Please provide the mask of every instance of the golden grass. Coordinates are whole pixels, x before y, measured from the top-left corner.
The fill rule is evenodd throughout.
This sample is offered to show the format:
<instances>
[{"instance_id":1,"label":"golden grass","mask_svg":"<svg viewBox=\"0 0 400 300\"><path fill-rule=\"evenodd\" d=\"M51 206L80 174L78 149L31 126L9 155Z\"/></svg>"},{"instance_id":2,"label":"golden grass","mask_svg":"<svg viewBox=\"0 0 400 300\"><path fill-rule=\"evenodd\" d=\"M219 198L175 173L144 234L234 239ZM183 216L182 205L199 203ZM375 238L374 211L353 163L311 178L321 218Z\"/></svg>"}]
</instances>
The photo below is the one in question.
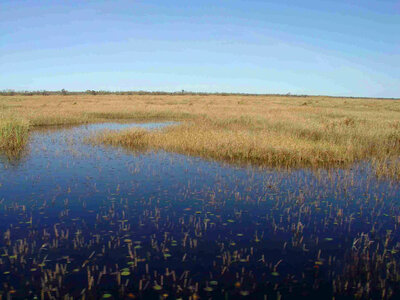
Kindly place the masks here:
<instances>
[{"instance_id":1,"label":"golden grass","mask_svg":"<svg viewBox=\"0 0 400 300\"><path fill-rule=\"evenodd\" d=\"M4 154L8 157L16 157L20 156L25 147L27 143L28 137L28 130L29 126L28 122L20 119L12 118L0 118L0 153Z\"/></svg>"},{"instance_id":2,"label":"golden grass","mask_svg":"<svg viewBox=\"0 0 400 300\"><path fill-rule=\"evenodd\" d=\"M383 161L400 155L400 102L396 100L356 99L324 97L254 96L230 95L226 96L210 95L78 95L62 96L58 95L44 96L0 96L0 104L4 113L16 113L34 125L71 124L127 119L138 120L182 120L180 125L152 132L135 130L120 132L109 132L98 138L104 143L124 145L132 149L147 147L217 159L233 162L248 162L259 165L290 167L303 167L338 166L349 165L359 160L372 159Z\"/></svg>"},{"instance_id":3,"label":"golden grass","mask_svg":"<svg viewBox=\"0 0 400 300\"><path fill-rule=\"evenodd\" d=\"M374 168L375 174L378 178L389 178L400 181L400 158L398 157L394 157L392 158L388 158L374 159L372 163Z\"/></svg>"},{"instance_id":4,"label":"golden grass","mask_svg":"<svg viewBox=\"0 0 400 300\"><path fill-rule=\"evenodd\" d=\"M150 131L134 129L118 132L108 132L100 134L97 138L99 142L114 145L122 145L129 148L152 148L233 162L244 163L248 162L259 165L285 167L305 167L337 166L348 165L356 161L374 157L379 158L397 156L400 150L400 132L367 125L349 126L346 120L335 125L318 126L314 125L303 126L295 123L290 124L266 121L256 124L246 120L234 119L214 120L206 118L202 118L195 121L157 131Z\"/></svg>"}]
</instances>

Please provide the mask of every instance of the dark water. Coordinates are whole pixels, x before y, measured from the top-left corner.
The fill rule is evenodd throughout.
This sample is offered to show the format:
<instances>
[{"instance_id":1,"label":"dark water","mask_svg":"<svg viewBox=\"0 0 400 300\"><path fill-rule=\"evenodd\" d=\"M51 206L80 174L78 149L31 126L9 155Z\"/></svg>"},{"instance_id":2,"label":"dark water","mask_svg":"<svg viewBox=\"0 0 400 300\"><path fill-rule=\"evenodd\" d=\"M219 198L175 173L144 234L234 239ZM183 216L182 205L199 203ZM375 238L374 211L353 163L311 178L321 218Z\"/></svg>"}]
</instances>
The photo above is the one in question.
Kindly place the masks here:
<instances>
[{"instance_id":1,"label":"dark water","mask_svg":"<svg viewBox=\"0 0 400 300\"><path fill-rule=\"evenodd\" d=\"M150 124L97 124L70 128L44 129L33 133L26 156L15 162L3 161L0 165L0 291L3 297L56 299L66 296L76 298L209 299L234 299L244 297L251 299L343 299L354 299L355 294L365 298L399 298L399 206L400 184L395 182L376 180L366 163L347 170L269 170L252 167L237 167L187 156L163 152L128 152L123 149L89 145L83 139L100 130L138 126L156 130L169 124Z\"/></svg>"}]
</instances>

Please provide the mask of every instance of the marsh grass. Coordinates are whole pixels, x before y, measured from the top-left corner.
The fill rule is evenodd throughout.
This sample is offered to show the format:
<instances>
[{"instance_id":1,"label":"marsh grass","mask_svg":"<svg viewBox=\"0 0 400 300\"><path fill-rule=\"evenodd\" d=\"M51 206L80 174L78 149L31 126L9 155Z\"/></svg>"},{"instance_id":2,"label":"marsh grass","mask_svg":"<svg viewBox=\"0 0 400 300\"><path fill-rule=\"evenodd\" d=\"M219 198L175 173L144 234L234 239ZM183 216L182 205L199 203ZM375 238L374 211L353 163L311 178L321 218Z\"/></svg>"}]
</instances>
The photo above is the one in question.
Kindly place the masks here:
<instances>
[{"instance_id":1,"label":"marsh grass","mask_svg":"<svg viewBox=\"0 0 400 300\"><path fill-rule=\"evenodd\" d=\"M358 161L372 159L383 161L398 157L400 150L400 102L396 100L387 100L323 97L324 96L306 97L222 95L109 95L70 94L66 95L0 96L0 105L8 108L3 110L4 115L13 114L25 119L33 126L83 124L87 123L130 120L135 121L181 121L180 125L150 132L144 131L139 134L136 130L120 132L108 132L97 138L99 142L115 145L119 144L131 149L147 147L227 161L279 167L325 167L348 166ZM387 166L388 173L395 172L393 163Z\"/></svg>"},{"instance_id":2,"label":"marsh grass","mask_svg":"<svg viewBox=\"0 0 400 300\"><path fill-rule=\"evenodd\" d=\"M151 131L132 129L119 132L105 132L96 136L97 142L113 145L121 145L127 148L135 149L152 148L215 159L224 161L278 167L327 167L348 166L358 161L373 158L386 159L397 156L400 152L400 131L391 127L391 123L375 124L366 120L361 120L346 118L337 120L311 121L307 123L299 123L283 121L276 119L267 119L239 117L240 118L222 118L218 119L204 118L156 131ZM386 172L392 172L393 164L386 164Z\"/></svg>"},{"instance_id":3,"label":"marsh grass","mask_svg":"<svg viewBox=\"0 0 400 300\"><path fill-rule=\"evenodd\" d=\"M400 159L395 157L393 158L377 159L373 160L373 164L375 172L375 175L379 178L388 178L394 180L400 181Z\"/></svg>"},{"instance_id":4,"label":"marsh grass","mask_svg":"<svg viewBox=\"0 0 400 300\"><path fill-rule=\"evenodd\" d=\"M0 151L8 157L18 157L23 151L27 145L29 129L29 124L27 121L15 118L6 118L8 119L0 118Z\"/></svg>"},{"instance_id":5,"label":"marsh grass","mask_svg":"<svg viewBox=\"0 0 400 300\"><path fill-rule=\"evenodd\" d=\"M186 113L182 113L170 111L163 112L155 111L136 111L134 112L91 112L86 114L87 120L156 120L160 121L169 120L184 120L190 118L190 114Z\"/></svg>"}]
</instances>

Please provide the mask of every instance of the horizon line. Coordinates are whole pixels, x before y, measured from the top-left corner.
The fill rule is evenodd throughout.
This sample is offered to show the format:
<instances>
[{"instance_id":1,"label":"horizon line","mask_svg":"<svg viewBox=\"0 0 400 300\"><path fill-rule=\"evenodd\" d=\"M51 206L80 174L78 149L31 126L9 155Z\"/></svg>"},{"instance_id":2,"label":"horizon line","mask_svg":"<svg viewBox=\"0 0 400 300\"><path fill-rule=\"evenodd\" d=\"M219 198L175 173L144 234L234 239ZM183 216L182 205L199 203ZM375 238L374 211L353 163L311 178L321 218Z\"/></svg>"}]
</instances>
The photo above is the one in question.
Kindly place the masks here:
<instances>
[{"instance_id":1,"label":"horizon line","mask_svg":"<svg viewBox=\"0 0 400 300\"><path fill-rule=\"evenodd\" d=\"M12 96L16 95L25 96L41 95L45 96L58 94L63 96L72 95L88 94L89 95L105 95L109 94L122 95L206 95L204 96L210 95L227 96L231 95L254 96L270 96L293 97L321 97L338 98L361 99L369 99L400 100L400 97L379 97L357 96L339 96L315 94L293 94L289 92L285 94L283 93L257 93L235 92L200 92L183 90L172 92L164 91L128 90L84 90L68 90L64 89L58 90L25 90L4 89L0 90L0 95L5 96Z\"/></svg>"}]
</instances>

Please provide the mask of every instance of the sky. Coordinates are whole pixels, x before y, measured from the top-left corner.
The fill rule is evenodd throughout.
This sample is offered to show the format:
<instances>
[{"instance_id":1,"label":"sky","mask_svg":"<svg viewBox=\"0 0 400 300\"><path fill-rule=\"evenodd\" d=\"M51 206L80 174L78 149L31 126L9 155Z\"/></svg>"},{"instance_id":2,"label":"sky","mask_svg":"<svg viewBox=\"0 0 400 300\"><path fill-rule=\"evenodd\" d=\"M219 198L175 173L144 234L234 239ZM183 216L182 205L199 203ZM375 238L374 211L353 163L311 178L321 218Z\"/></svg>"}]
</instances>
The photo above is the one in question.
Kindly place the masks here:
<instances>
[{"instance_id":1,"label":"sky","mask_svg":"<svg viewBox=\"0 0 400 300\"><path fill-rule=\"evenodd\" d=\"M29 90L59 90L64 89L72 91L99 90L122 91L127 90L217 92L300 94L317 95L378 97L400 97L400 0L359 0L245 1L225 0L179 1L175 0L145 1L88 1L58 0L46 1L0 0L0 89Z\"/></svg>"}]
</instances>

